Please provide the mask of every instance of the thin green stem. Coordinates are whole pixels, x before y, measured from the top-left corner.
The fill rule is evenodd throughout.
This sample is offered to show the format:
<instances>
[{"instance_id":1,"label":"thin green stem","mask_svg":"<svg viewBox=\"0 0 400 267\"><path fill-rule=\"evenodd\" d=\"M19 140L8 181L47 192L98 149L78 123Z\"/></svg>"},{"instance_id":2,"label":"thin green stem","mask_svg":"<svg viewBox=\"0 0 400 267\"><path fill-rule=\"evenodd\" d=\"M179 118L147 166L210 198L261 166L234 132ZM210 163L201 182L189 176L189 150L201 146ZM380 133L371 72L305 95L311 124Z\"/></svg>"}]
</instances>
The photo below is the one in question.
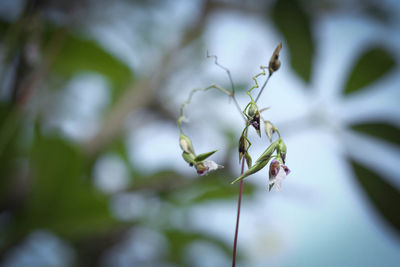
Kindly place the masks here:
<instances>
[{"instance_id":1,"label":"thin green stem","mask_svg":"<svg viewBox=\"0 0 400 267\"><path fill-rule=\"evenodd\" d=\"M244 116L236 99L233 92L231 92L228 90L222 87L215 84L212 85L205 88L198 88L191 91L187 100L181 105L180 112L180 116L177 121L177 126L181 133L182 132L181 125L181 124L185 117L184 116L184 109L186 105L190 104L192 98L194 94L195 93L199 91L206 91L210 89L216 89L226 94L231 97L234 101L236 107L239 112L242 116L245 122L247 122L247 120L245 116Z\"/></svg>"},{"instance_id":2,"label":"thin green stem","mask_svg":"<svg viewBox=\"0 0 400 267\"><path fill-rule=\"evenodd\" d=\"M251 95L251 91L256 88L259 88L259 85L257 81L257 78L262 75L263 76L267 75L266 74L266 73L265 69L268 67L264 66L260 66L260 69L262 69L262 71L263 72L259 73L253 77L251 78L254 80L255 84L247 91L247 96L248 94L251 99L251 101L254 101ZM263 86L265 86L264 84Z\"/></svg>"},{"instance_id":3,"label":"thin green stem","mask_svg":"<svg viewBox=\"0 0 400 267\"><path fill-rule=\"evenodd\" d=\"M232 96L234 96L235 92L233 80L231 76L230 70L222 65L218 63L218 57L215 55L209 55L208 50L207 52L207 58L214 58L214 61L215 65L216 65L222 69L226 71L227 74L230 81L231 86L232 90Z\"/></svg>"},{"instance_id":4,"label":"thin green stem","mask_svg":"<svg viewBox=\"0 0 400 267\"><path fill-rule=\"evenodd\" d=\"M259 99L261 95L269 80L272 75L273 74L269 74L262 87L261 88L260 92L259 93L256 98L255 103L256 101L256 104Z\"/></svg>"}]
</instances>

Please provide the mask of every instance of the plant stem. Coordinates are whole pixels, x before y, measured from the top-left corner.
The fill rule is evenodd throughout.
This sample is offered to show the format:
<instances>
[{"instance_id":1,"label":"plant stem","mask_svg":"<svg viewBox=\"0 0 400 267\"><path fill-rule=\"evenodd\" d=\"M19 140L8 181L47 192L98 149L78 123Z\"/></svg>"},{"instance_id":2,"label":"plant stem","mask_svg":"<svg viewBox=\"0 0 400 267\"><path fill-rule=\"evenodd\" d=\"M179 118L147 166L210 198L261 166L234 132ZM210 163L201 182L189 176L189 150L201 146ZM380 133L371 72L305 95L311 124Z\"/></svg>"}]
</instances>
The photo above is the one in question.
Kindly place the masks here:
<instances>
[{"instance_id":1,"label":"plant stem","mask_svg":"<svg viewBox=\"0 0 400 267\"><path fill-rule=\"evenodd\" d=\"M233 250L232 267L235 267L236 263L236 256L237 246L238 232L239 226L240 212L242 195L243 187L243 180L240 181L239 192L238 201L237 214L236 223L235 234L234 239ZM243 156L241 170L241 176L244 172L244 162L245 160Z\"/></svg>"},{"instance_id":2,"label":"plant stem","mask_svg":"<svg viewBox=\"0 0 400 267\"><path fill-rule=\"evenodd\" d=\"M271 76L271 74L269 74L262 87L259 93L256 98L255 103L256 101L256 104L259 99L261 95L269 80Z\"/></svg>"}]
</instances>

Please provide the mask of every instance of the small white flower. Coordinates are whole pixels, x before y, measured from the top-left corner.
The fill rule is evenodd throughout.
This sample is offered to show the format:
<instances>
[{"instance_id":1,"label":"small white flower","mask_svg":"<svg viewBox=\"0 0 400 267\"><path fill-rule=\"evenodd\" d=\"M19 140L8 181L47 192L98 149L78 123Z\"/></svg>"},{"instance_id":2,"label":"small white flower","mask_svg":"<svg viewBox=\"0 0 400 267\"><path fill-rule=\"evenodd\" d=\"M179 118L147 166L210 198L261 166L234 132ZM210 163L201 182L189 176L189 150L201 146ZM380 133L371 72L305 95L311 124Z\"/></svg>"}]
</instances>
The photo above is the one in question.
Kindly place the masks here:
<instances>
[{"instance_id":1,"label":"small white flower","mask_svg":"<svg viewBox=\"0 0 400 267\"><path fill-rule=\"evenodd\" d=\"M222 165L218 165L217 163L213 161L209 161L207 160L208 161L204 161L204 165L208 167L209 168L208 171L213 171L219 169L224 167Z\"/></svg>"},{"instance_id":2,"label":"small white flower","mask_svg":"<svg viewBox=\"0 0 400 267\"><path fill-rule=\"evenodd\" d=\"M269 184L271 185L275 185L276 189L279 191L281 188L282 181L285 179L287 174L286 173L282 167L281 166L277 175L271 179L270 178Z\"/></svg>"},{"instance_id":3,"label":"small white flower","mask_svg":"<svg viewBox=\"0 0 400 267\"><path fill-rule=\"evenodd\" d=\"M281 188L281 186L282 182L290 172L289 168L285 165L282 165L279 161L275 160L273 160L270 165L269 176L269 185L270 189L275 185L278 192Z\"/></svg>"},{"instance_id":4,"label":"small white flower","mask_svg":"<svg viewBox=\"0 0 400 267\"><path fill-rule=\"evenodd\" d=\"M207 160L200 163L195 166L198 174L200 176L202 176L212 171L223 168L223 166L216 163L217 162Z\"/></svg>"}]
</instances>

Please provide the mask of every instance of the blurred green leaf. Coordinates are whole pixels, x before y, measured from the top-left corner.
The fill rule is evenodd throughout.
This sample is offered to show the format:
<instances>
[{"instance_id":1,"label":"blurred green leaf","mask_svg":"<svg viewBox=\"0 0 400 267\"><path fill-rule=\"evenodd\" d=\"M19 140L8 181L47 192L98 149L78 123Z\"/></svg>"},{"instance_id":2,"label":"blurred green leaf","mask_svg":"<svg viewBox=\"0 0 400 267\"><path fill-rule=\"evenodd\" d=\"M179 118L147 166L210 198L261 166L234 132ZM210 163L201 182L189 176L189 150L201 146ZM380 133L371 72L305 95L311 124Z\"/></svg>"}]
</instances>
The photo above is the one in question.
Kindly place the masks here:
<instances>
[{"instance_id":1,"label":"blurred green leaf","mask_svg":"<svg viewBox=\"0 0 400 267\"><path fill-rule=\"evenodd\" d=\"M362 90L366 89L366 86L374 82L386 74L395 67L395 61L392 55L382 48L376 47L370 49L360 56L353 68L343 92L344 95L346 95Z\"/></svg>"},{"instance_id":2,"label":"blurred green leaf","mask_svg":"<svg viewBox=\"0 0 400 267\"><path fill-rule=\"evenodd\" d=\"M224 200L229 200L236 199L239 191L238 187L230 184L230 178L234 176L228 172L219 170L211 173L209 175L201 177L195 177L192 179L187 179L188 181L180 186L175 188L175 190L171 191L168 197L170 201L171 201L177 205L191 205L209 201ZM252 195L255 191L255 186L247 182L243 189L243 195Z\"/></svg>"},{"instance_id":3,"label":"blurred green leaf","mask_svg":"<svg viewBox=\"0 0 400 267\"><path fill-rule=\"evenodd\" d=\"M350 126L352 130L365 134L393 143L397 145L400 145L400 130L397 126L384 122L369 122L365 123L362 123L354 124Z\"/></svg>"},{"instance_id":4,"label":"blurred green leaf","mask_svg":"<svg viewBox=\"0 0 400 267\"><path fill-rule=\"evenodd\" d=\"M311 79L312 63L315 49L311 29L311 21L309 16L297 0L278 0L272 10L273 14L272 13L273 20L277 28L282 34L286 41L290 54L290 63L295 72L307 83L309 83ZM285 42L283 45L283 49L285 49Z\"/></svg>"},{"instance_id":5,"label":"blurred green leaf","mask_svg":"<svg viewBox=\"0 0 400 267\"><path fill-rule=\"evenodd\" d=\"M373 205L388 223L393 227L394 227L398 234L400 234L400 214L398 205L400 202L400 191L396 188L387 182L378 174L356 162L352 160L350 160L353 169L357 180L369 198Z\"/></svg>"},{"instance_id":6,"label":"blurred green leaf","mask_svg":"<svg viewBox=\"0 0 400 267\"><path fill-rule=\"evenodd\" d=\"M231 256L231 247L226 244L222 241L213 236L207 235L203 233L191 232L175 229L172 229L165 231L166 236L169 241L170 245L170 261L177 263L184 264L185 262L183 261L184 257L185 249L190 243L198 241L204 241L209 242L213 244L222 249L222 251L226 253L227 256Z\"/></svg>"},{"instance_id":7,"label":"blurred green leaf","mask_svg":"<svg viewBox=\"0 0 400 267\"><path fill-rule=\"evenodd\" d=\"M230 184L230 179L234 176L225 170L219 170L208 174L210 175L199 177L199 176L187 178L173 171L161 171L151 176L145 176L143 177L139 174L135 174L135 182L132 188L133 190L150 189L156 191L165 200L169 201L178 206L188 206L208 201L223 200L229 200L236 199L238 195L238 187ZM243 189L243 196L251 196L255 191L255 186L250 183L246 183Z\"/></svg>"},{"instance_id":8,"label":"blurred green leaf","mask_svg":"<svg viewBox=\"0 0 400 267\"><path fill-rule=\"evenodd\" d=\"M192 200L195 203L227 199L235 199L238 197L239 187L234 185L231 185L230 182L225 179L214 177L210 177L210 179L199 181L196 186L201 194L196 195ZM246 196L252 195L255 191L255 187L250 183L246 183L243 188L243 195Z\"/></svg>"},{"instance_id":9,"label":"blurred green leaf","mask_svg":"<svg viewBox=\"0 0 400 267\"><path fill-rule=\"evenodd\" d=\"M9 23L5 21L0 18L0 40L3 40L5 38L7 30L10 24Z\"/></svg>"},{"instance_id":10,"label":"blurred green leaf","mask_svg":"<svg viewBox=\"0 0 400 267\"><path fill-rule=\"evenodd\" d=\"M32 172L31 193L27 202L28 206L25 213L20 218L19 229L20 233L25 233L32 229L39 228L47 228L55 232L60 235L70 238L80 238L84 236L103 231L116 224L110 214L106 197L95 190L89 180L84 178L84 159L79 151L61 139L37 136L32 147L30 167Z\"/></svg>"},{"instance_id":11,"label":"blurred green leaf","mask_svg":"<svg viewBox=\"0 0 400 267\"><path fill-rule=\"evenodd\" d=\"M103 75L108 78L113 90L112 95L114 101L120 95L132 79L132 73L127 65L112 55L93 40L86 39L77 35L67 32L61 49L52 65L52 70L62 76L69 78L83 71L92 71Z\"/></svg>"},{"instance_id":12,"label":"blurred green leaf","mask_svg":"<svg viewBox=\"0 0 400 267\"><path fill-rule=\"evenodd\" d=\"M6 196L9 192L11 184L15 180L12 176L13 171L17 170L16 158L18 155L18 151L19 123L12 106L4 103L0 103L0 202L3 201Z\"/></svg>"},{"instance_id":13,"label":"blurred green leaf","mask_svg":"<svg viewBox=\"0 0 400 267\"><path fill-rule=\"evenodd\" d=\"M119 137L114 139L106 148L104 153L110 153L117 154L126 164L127 168L132 168L132 165L130 161L129 156L125 142L125 136L121 136Z\"/></svg>"}]
</instances>

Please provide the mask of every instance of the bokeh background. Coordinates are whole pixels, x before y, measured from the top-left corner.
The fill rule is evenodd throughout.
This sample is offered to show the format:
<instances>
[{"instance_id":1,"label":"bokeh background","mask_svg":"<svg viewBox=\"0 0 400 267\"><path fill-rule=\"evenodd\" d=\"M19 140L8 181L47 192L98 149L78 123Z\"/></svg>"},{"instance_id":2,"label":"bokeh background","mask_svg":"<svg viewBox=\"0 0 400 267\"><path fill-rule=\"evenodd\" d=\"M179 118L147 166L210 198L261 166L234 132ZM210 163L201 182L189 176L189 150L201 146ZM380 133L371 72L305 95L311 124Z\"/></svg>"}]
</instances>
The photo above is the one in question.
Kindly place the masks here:
<instances>
[{"instance_id":1,"label":"bokeh background","mask_svg":"<svg viewBox=\"0 0 400 267\"><path fill-rule=\"evenodd\" d=\"M186 111L189 121L182 126L199 153L219 149L211 158L226 167L202 178L181 159L176 122L180 106L192 89L206 87L215 83L230 90L228 75L205 56L207 51L218 56L220 63L230 69L236 88L238 101L243 108L249 100L244 91L252 87L252 77L260 72L259 65L267 65L275 46L282 41L281 69L273 75L259 103L259 107L271 107L262 115L278 127L288 147L287 164L291 170L280 192L267 191L268 173L264 170L246 179L239 234L238 266L399 266L400 262L400 129L400 2L395 0L336 0L214 1L54 0L0 0L0 260L1 266L230 266L235 222L238 185L229 184L239 173L237 146L243 123L232 102L219 92L198 93ZM250 131L251 153L255 159L268 145L267 137L259 138Z\"/></svg>"}]
</instances>

